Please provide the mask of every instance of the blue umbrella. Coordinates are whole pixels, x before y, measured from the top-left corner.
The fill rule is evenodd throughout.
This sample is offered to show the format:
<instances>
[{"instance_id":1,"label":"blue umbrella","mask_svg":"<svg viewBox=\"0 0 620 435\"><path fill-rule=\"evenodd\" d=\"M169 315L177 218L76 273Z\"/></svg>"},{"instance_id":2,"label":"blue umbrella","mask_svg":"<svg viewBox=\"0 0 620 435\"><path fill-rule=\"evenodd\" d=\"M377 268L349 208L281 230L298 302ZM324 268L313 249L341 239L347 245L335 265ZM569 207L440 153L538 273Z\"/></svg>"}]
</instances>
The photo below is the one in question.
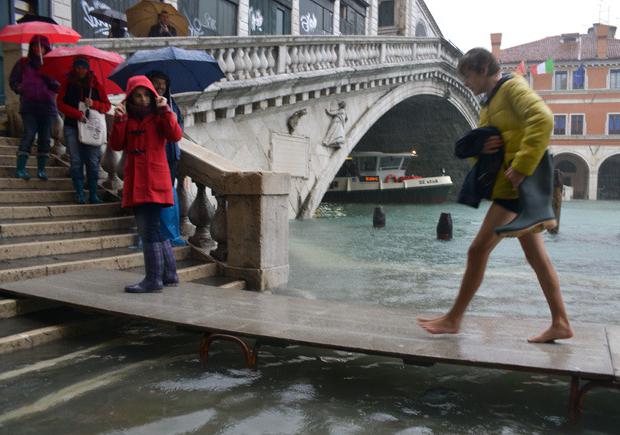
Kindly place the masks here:
<instances>
[{"instance_id":1,"label":"blue umbrella","mask_svg":"<svg viewBox=\"0 0 620 435\"><path fill-rule=\"evenodd\" d=\"M154 70L159 71L167 75L170 80L170 88L172 93L202 91L211 84L221 79L224 75L215 59L206 52L199 50L189 50L173 47L167 47L159 49L137 51L124 62L119 65L111 72L109 79L118 84L122 89L126 89L127 80L131 77L137 75L145 75Z\"/></svg>"}]
</instances>

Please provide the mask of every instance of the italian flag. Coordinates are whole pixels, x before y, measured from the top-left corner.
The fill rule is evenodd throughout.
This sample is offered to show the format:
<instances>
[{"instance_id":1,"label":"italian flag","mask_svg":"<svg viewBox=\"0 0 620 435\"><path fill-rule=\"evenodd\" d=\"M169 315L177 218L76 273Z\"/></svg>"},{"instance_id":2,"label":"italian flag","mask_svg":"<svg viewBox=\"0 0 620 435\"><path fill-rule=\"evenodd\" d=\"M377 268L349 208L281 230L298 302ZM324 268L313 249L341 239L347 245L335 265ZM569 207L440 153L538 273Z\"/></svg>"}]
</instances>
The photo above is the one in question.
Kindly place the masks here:
<instances>
[{"instance_id":1,"label":"italian flag","mask_svg":"<svg viewBox=\"0 0 620 435\"><path fill-rule=\"evenodd\" d=\"M552 73L554 68L554 64L552 59L547 59L546 61L536 65L530 67L530 72L534 75Z\"/></svg>"}]
</instances>

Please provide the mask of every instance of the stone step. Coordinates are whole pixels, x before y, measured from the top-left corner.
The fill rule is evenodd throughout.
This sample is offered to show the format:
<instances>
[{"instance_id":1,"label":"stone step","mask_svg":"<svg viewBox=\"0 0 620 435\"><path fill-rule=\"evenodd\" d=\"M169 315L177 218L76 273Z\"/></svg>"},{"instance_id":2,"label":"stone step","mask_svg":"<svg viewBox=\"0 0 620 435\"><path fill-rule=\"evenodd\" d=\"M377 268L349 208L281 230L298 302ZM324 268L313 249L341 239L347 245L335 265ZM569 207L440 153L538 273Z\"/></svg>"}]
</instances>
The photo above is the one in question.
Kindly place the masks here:
<instances>
[{"instance_id":1,"label":"stone step","mask_svg":"<svg viewBox=\"0 0 620 435\"><path fill-rule=\"evenodd\" d=\"M120 234L98 234L84 233L77 237L73 233L72 238L67 239L66 234L51 236L47 236L49 240L23 241L13 237L2 241L7 242L15 241L15 243L4 243L0 244L0 261L5 260L13 260L21 258L30 258L42 256L47 256L99 250L111 248L129 247L136 244L137 238L137 234L133 232L128 232ZM32 236L25 239L32 239Z\"/></svg>"},{"instance_id":2,"label":"stone step","mask_svg":"<svg viewBox=\"0 0 620 435\"><path fill-rule=\"evenodd\" d=\"M143 256L142 251L134 248L115 248L109 249L62 255L13 260L4 262L0 260L0 283L9 282L40 277L90 268L100 268L114 270L125 270L143 265ZM177 262L192 256L192 247L179 247L174 249Z\"/></svg>"},{"instance_id":3,"label":"stone step","mask_svg":"<svg viewBox=\"0 0 620 435\"><path fill-rule=\"evenodd\" d=\"M52 204L56 202L69 202L74 201L75 193L74 189L70 190L6 190L0 190L0 204L9 203L39 203ZM105 190L99 190L98 193L99 197L104 200L110 196Z\"/></svg>"},{"instance_id":4,"label":"stone step","mask_svg":"<svg viewBox=\"0 0 620 435\"><path fill-rule=\"evenodd\" d=\"M0 145L18 146L21 140L21 138L14 137L0 136Z\"/></svg>"},{"instance_id":5,"label":"stone step","mask_svg":"<svg viewBox=\"0 0 620 435\"><path fill-rule=\"evenodd\" d=\"M49 309L58 307L60 304L54 302L37 299L16 299L9 298L5 299L0 299L0 319L4 319Z\"/></svg>"},{"instance_id":6,"label":"stone step","mask_svg":"<svg viewBox=\"0 0 620 435\"><path fill-rule=\"evenodd\" d=\"M0 206L0 219L5 220L11 219L15 220L20 219L40 218L49 217L72 217L113 216L124 215L130 212L122 209L119 201L110 202L99 204L75 204L72 199L71 203L48 205L32 204L8 205Z\"/></svg>"},{"instance_id":7,"label":"stone step","mask_svg":"<svg viewBox=\"0 0 620 435\"><path fill-rule=\"evenodd\" d=\"M12 165L16 165L16 154L14 153L12 154L0 152L0 165L5 166ZM55 157L50 157L45 167L55 167L63 164L59 163ZM35 167L37 163L36 156L37 155L33 155L28 159L28 163L30 163L30 166Z\"/></svg>"},{"instance_id":8,"label":"stone step","mask_svg":"<svg viewBox=\"0 0 620 435\"><path fill-rule=\"evenodd\" d=\"M240 280L236 278L232 278L223 276L217 276L213 275L208 277L192 280L192 282L211 286L229 289L242 290L246 288L246 283L244 280Z\"/></svg>"},{"instance_id":9,"label":"stone step","mask_svg":"<svg viewBox=\"0 0 620 435\"><path fill-rule=\"evenodd\" d=\"M58 178L69 177L69 168L61 166L53 166L46 168L47 177L54 178ZM14 178L15 174L15 161L11 165L0 165L0 178ZM36 177L37 170L37 166L26 166L27 169L31 176Z\"/></svg>"},{"instance_id":10,"label":"stone step","mask_svg":"<svg viewBox=\"0 0 620 435\"><path fill-rule=\"evenodd\" d=\"M14 178L10 178L0 178L0 189L13 189L28 190L32 189L47 190L69 190L73 189L72 179L68 178L51 178L45 181L34 177L29 180Z\"/></svg>"},{"instance_id":11,"label":"stone step","mask_svg":"<svg viewBox=\"0 0 620 435\"><path fill-rule=\"evenodd\" d=\"M26 222L12 222L0 224L0 237L5 238L14 237L53 234L76 233L111 230L118 229L132 229L134 226L134 216L118 216L116 217L108 217L70 220L60 220L57 218L42 218L47 220L41 220Z\"/></svg>"}]
</instances>

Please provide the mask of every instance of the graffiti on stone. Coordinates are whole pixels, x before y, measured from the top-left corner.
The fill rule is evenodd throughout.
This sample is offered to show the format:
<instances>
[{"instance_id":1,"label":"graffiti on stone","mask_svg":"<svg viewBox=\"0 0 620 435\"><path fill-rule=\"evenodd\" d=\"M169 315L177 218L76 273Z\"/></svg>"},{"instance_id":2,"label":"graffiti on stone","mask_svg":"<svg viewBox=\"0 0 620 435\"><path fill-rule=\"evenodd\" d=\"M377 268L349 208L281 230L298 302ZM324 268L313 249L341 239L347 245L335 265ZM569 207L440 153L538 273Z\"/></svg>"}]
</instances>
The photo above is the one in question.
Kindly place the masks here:
<instances>
[{"instance_id":1,"label":"graffiti on stone","mask_svg":"<svg viewBox=\"0 0 620 435\"><path fill-rule=\"evenodd\" d=\"M195 17L189 20L189 30L191 36L195 36L212 35L217 34L217 20L213 17L207 12L204 12L203 17ZM186 17L192 17L189 13L183 9L180 10Z\"/></svg>"},{"instance_id":2,"label":"graffiti on stone","mask_svg":"<svg viewBox=\"0 0 620 435\"><path fill-rule=\"evenodd\" d=\"M250 7L249 10L249 15L250 27L251 31L256 32L256 31L261 32L263 31L263 24L264 20L263 15L261 10Z\"/></svg>"},{"instance_id":3,"label":"graffiti on stone","mask_svg":"<svg viewBox=\"0 0 620 435\"><path fill-rule=\"evenodd\" d=\"M318 25L318 21L316 16L314 13L308 12L308 13L300 17L300 22L302 29L306 33L314 33Z\"/></svg>"},{"instance_id":4,"label":"graffiti on stone","mask_svg":"<svg viewBox=\"0 0 620 435\"><path fill-rule=\"evenodd\" d=\"M90 15L90 12L96 9L111 9L110 6L103 2L98 0L93 0L90 2L87 0L80 0L81 8L83 12L83 19L86 24L91 28L95 35L103 35L107 36L109 29L109 25L106 23Z\"/></svg>"}]
</instances>

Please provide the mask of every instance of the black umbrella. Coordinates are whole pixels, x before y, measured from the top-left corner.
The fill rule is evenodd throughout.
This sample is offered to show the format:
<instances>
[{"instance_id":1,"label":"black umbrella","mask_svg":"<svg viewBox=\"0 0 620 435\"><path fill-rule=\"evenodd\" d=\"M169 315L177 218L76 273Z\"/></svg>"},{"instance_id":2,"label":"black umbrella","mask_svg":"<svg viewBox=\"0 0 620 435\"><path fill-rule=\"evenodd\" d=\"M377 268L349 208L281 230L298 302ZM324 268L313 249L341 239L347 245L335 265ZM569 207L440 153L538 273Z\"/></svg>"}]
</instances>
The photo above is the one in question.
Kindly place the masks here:
<instances>
[{"instance_id":1,"label":"black umbrella","mask_svg":"<svg viewBox=\"0 0 620 435\"><path fill-rule=\"evenodd\" d=\"M100 20L109 24L112 24L113 21L116 20L120 21L122 26L126 27L127 23L127 19L125 13L121 12L111 9L104 9L100 8L92 10L89 14L94 17Z\"/></svg>"},{"instance_id":2,"label":"black umbrella","mask_svg":"<svg viewBox=\"0 0 620 435\"><path fill-rule=\"evenodd\" d=\"M55 20L49 17L36 15L30 13L25 15L16 22L19 23L23 23L37 21L41 22L45 22L53 24L58 24Z\"/></svg>"}]
</instances>

